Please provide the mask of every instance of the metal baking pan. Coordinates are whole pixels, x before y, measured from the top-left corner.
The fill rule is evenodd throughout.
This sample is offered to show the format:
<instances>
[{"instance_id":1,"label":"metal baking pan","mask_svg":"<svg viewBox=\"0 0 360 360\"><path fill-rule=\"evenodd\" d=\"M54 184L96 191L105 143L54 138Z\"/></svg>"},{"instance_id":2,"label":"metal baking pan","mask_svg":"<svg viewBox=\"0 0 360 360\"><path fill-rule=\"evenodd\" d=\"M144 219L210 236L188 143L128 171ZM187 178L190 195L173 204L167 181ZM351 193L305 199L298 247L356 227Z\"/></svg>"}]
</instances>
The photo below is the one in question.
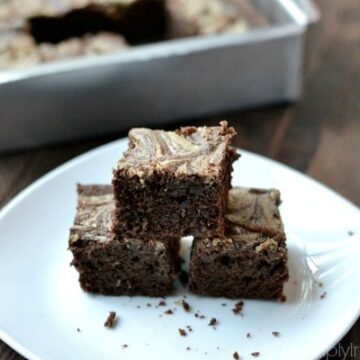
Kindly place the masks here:
<instances>
[{"instance_id":1,"label":"metal baking pan","mask_svg":"<svg viewBox=\"0 0 360 360\"><path fill-rule=\"evenodd\" d=\"M250 30L242 34L231 34L173 40L154 44L135 47L121 53L42 65L19 71L0 72L0 152L113 133L130 127L146 125L156 126L167 121L213 114L266 104L296 100L301 94L304 36L309 24L317 20L319 15L317 10L310 0L252 0L253 4L272 22L270 27Z\"/></svg>"}]
</instances>

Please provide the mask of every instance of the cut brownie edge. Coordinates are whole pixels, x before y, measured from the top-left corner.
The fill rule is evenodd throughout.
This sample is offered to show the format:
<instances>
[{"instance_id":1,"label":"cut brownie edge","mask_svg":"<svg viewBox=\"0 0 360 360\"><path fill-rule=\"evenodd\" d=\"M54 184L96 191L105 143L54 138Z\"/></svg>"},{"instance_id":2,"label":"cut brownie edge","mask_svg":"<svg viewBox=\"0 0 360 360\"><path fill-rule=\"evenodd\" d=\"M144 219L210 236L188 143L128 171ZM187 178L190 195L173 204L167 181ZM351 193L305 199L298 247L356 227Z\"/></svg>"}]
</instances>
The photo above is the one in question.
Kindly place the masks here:
<instances>
[{"instance_id":1,"label":"cut brownie edge","mask_svg":"<svg viewBox=\"0 0 360 360\"><path fill-rule=\"evenodd\" d=\"M284 284L288 279L286 238L278 209L280 201L280 192L274 189L269 190L249 189L236 187L229 192L228 208L226 216L225 237L195 238L192 246L190 263L189 280L189 289L194 293L202 295L235 298L253 298L273 300L282 299Z\"/></svg>"},{"instance_id":2,"label":"cut brownie edge","mask_svg":"<svg viewBox=\"0 0 360 360\"><path fill-rule=\"evenodd\" d=\"M229 127L225 121L219 127L186 127L174 132L145 129L132 129L129 134L129 147L113 173L113 182L115 203L116 207L113 231L119 234L125 234L129 236L147 235L170 236L224 236L224 219L227 200L227 195L231 181L232 164L238 157L235 149L230 146L230 142L236 131Z\"/></svg>"},{"instance_id":3,"label":"cut brownie edge","mask_svg":"<svg viewBox=\"0 0 360 360\"><path fill-rule=\"evenodd\" d=\"M162 242L148 241L145 243L141 241L134 243L133 241L125 242L121 242L114 240L106 243L88 242L79 246L79 242L70 247L74 257L73 264L78 271L80 284L83 289L88 292L106 295L124 295L163 296L171 293L179 266L179 261L177 255L177 242L172 239L168 243Z\"/></svg>"},{"instance_id":4,"label":"cut brownie edge","mask_svg":"<svg viewBox=\"0 0 360 360\"><path fill-rule=\"evenodd\" d=\"M183 181L172 177L154 175L142 182L137 178L120 178L113 182L115 191L118 195L113 232L124 235L129 236L149 235L162 237L167 236L207 235L224 233L224 214L222 210L225 206L224 199L227 188L222 184L205 184L201 178L191 177Z\"/></svg>"},{"instance_id":5,"label":"cut brownie edge","mask_svg":"<svg viewBox=\"0 0 360 360\"><path fill-rule=\"evenodd\" d=\"M271 251L266 254L256 255L256 250L250 245L243 245L243 249L237 249L238 244L229 245L225 239L214 239L216 245L210 244L204 239L196 239L193 246L189 285L190 291L200 295L233 298L249 298L269 300L280 300L283 294L283 290L284 282L288 280L287 257L285 248L278 250L276 254L272 254ZM259 246L267 240L261 240ZM233 245L234 249L230 249Z\"/></svg>"},{"instance_id":6,"label":"cut brownie edge","mask_svg":"<svg viewBox=\"0 0 360 360\"><path fill-rule=\"evenodd\" d=\"M208 127L204 126L198 128L190 126L181 128L175 131L154 130L145 128L134 128L129 131L129 139L128 150L124 152L123 156L118 162L115 173L122 173L128 177L136 176L143 179L154 174L171 174L175 177L188 176L192 175L206 178L209 181L217 181L223 170L224 160L228 153L232 140L236 134L234 127L229 127L227 121L221 121L219 126Z\"/></svg>"},{"instance_id":7,"label":"cut brownie edge","mask_svg":"<svg viewBox=\"0 0 360 360\"><path fill-rule=\"evenodd\" d=\"M117 237L111 231L114 206L112 186L88 185L78 184L78 200L77 213L72 227L70 231L69 247L73 255L72 263L79 273L79 279L81 287L88 292L110 295L129 295L164 296L172 291L176 275L180 267L179 251L180 245L180 238L155 238L151 237L141 238Z\"/></svg>"}]
</instances>

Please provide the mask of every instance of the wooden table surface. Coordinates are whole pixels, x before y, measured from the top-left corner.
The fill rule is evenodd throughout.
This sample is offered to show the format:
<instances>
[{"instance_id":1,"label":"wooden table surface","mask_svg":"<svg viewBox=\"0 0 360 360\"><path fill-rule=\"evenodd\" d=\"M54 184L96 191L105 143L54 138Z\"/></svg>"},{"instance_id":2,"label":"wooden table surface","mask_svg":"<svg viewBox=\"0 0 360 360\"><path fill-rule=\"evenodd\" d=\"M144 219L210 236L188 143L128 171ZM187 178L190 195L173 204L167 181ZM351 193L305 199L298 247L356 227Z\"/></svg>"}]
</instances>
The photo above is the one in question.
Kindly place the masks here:
<instances>
[{"instance_id":1,"label":"wooden table surface","mask_svg":"<svg viewBox=\"0 0 360 360\"><path fill-rule=\"evenodd\" d=\"M295 105L276 106L233 114L224 114L236 128L239 134L236 141L237 146L263 155L289 165L305 173L329 186L359 206L360 200L360 69L360 0L316 0L322 12L322 18L319 24L310 30L307 41L307 61L303 98ZM45 148L0 156L0 206L5 205L9 200L33 181L57 166L83 152L126 134L120 133L113 137L84 141L80 143ZM341 342L342 348L346 350L352 345L359 347L356 355L346 359L360 359L360 324L359 320ZM23 359L6 345L0 341L0 359ZM219 117L193 120L193 124L212 124L218 122ZM330 354L329 359L345 359L340 353L338 345ZM173 124L168 127L172 128L178 124Z\"/></svg>"}]
</instances>

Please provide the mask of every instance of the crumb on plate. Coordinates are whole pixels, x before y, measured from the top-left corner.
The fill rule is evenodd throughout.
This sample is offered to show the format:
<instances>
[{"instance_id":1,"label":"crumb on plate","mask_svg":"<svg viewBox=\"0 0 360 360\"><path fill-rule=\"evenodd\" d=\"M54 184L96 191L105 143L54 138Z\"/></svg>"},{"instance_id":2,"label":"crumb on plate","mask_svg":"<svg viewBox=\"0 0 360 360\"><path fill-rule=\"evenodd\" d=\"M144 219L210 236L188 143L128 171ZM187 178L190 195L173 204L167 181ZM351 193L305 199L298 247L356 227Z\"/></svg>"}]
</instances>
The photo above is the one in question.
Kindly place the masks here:
<instances>
[{"instance_id":1,"label":"crumb on plate","mask_svg":"<svg viewBox=\"0 0 360 360\"><path fill-rule=\"evenodd\" d=\"M113 328L115 324L116 320L116 312L112 311L110 311L108 316L104 324L105 327L109 328Z\"/></svg>"}]
</instances>

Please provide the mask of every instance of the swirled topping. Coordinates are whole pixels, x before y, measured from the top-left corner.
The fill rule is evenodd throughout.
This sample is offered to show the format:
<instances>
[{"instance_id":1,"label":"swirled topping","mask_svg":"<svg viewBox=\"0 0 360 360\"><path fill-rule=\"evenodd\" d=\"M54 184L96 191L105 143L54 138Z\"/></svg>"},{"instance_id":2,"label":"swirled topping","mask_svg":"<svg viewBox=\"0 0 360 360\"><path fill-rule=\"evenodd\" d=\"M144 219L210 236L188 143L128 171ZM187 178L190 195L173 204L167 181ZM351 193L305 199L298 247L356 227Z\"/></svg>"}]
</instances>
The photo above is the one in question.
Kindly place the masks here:
<instances>
[{"instance_id":1,"label":"swirled topping","mask_svg":"<svg viewBox=\"0 0 360 360\"><path fill-rule=\"evenodd\" d=\"M174 38L183 36L204 35L209 35L221 33L239 33L244 32L254 27L266 26L270 23L255 6L248 0L198 0L194 1L184 0L168 0L167 5L169 16L169 29L170 37Z\"/></svg>"},{"instance_id":2,"label":"swirled topping","mask_svg":"<svg viewBox=\"0 0 360 360\"><path fill-rule=\"evenodd\" d=\"M180 24L187 24L189 35L198 34L214 34L224 32L244 32L247 28L247 22L239 13L238 4L234 4L220 0L199 0L195 1L181 0L170 0L167 5L172 19L175 24L170 23L174 28L180 21Z\"/></svg>"},{"instance_id":3,"label":"swirled topping","mask_svg":"<svg viewBox=\"0 0 360 360\"><path fill-rule=\"evenodd\" d=\"M221 165L225 158L230 145L231 139L235 136L236 132L232 127L228 127L227 121L222 121L219 126L211 127L183 127L176 131L153 130L144 128L138 128L132 129L129 133L129 149L125 152L123 157L118 164L118 170L126 170L130 176L146 177L154 173L161 173L170 171L175 175L196 175L209 177L218 175L222 169Z\"/></svg>"},{"instance_id":4,"label":"swirled topping","mask_svg":"<svg viewBox=\"0 0 360 360\"><path fill-rule=\"evenodd\" d=\"M78 185L78 201L77 212L73 226L71 229L69 242L71 244L79 240L89 240L103 242L109 241L113 238L111 231L113 211L114 211L114 203L112 189L110 186L88 186Z\"/></svg>"},{"instance_id":5,"label":"swirled topping","mask_svg":"<svg viewBox=\"0 0 360 360\"><path fill-rule=\"evenodd\" d=\"M112 223L115 205L113 194L112 186L108 185L79 185L77 189L78 191L78 198L77 211L74 224L70 230L69 245L74 246L81 245L85 241L92 241L102 243L121 239L112 233ZM179 241L179 239L169 238L139 238L121 237L122 244L128 248L143 248L147 245L155 254L167 252L168 241Z\"/></svg>"},{"instance_id":6,"label":"swirled topping","mask_svg":"<svg viewBox=\"0 0 360 360\"><path fill-rule=\"evenodd\" d=\"M32 36L24 32L16 31L8 31L1 34L0 30L0 70L24 68L52 61L59 61L74 58L109 53L119 51L126 49L127 45L124 39L121 35L108 33L88 34L81 37L71 38L56 44L46 43L36 44Z\"/></svg>"},{"instance_id":7,"label":"swirled topping","mask_svg":"<svg viewBox=\"0 0 360 360\"><path fill-rule=\"evenodd\" d=\"M92 6L111 6L103 10L112 11L120 11L122 6L128 6L136 2L138 0L2 0L0 3L0 22L6 22L15 20L24 20L28 18L40 16L59 16L70 11Z\"/></svg>"},{"instance_id":8,"label":"swirled topping","mask_svg":"<svg viewBox=\"0 0 360 360\"><path fill-rule=\"evenodd\" d=\"M107 195L95 196L90 196L86 197L80 196L79 201L79 206L76 221L79 225L93 227L98 229L102 227L106 230L111 230L111 217L114 206L112 193Z\"/></svg>"},{"instance_id":9,"label":"swirled topping","mask_svg":"<svg viewBox=\"0 0 360 360\"><path fill-rule=\"evenodd\" d=\"M284 237L284 231L278 208L280 201L280 192L275 189L266 190L235 187L229 191L228 202L228 208L226 216L227 224L227 229L228 235L242 234L245 229L251 231L258 232L270 236L280 235L280 237Z\"/></svg>"}]
</instances>

